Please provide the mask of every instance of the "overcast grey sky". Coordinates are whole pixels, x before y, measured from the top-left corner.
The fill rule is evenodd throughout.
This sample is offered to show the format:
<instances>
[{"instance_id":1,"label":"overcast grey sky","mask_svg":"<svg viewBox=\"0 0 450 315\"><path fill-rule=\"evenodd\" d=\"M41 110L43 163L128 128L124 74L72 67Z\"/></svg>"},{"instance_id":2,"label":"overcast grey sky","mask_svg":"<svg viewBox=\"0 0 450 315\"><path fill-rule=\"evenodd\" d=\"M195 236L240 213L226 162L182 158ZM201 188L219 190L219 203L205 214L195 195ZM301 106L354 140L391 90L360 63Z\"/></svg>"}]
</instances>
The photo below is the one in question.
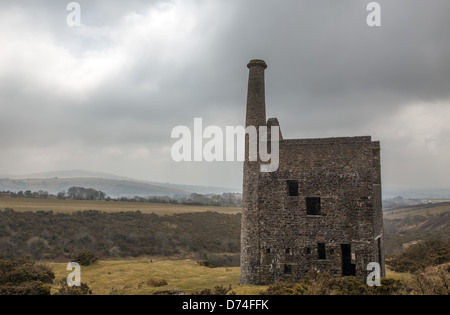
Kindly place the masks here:
<instances>
[{"instance_id":1,"label":"overcast grey sky","mask_svg":"<svg viewBox=\"0 0 450 315\"><path fill-rule=\"evenodd\" d=\"M377 1L381 6L381 27L369 27L366 22L368 1L354 0L341 1L329 0L250 0L78 1L81 7L81 27L69 27L66 22L68 1L18 1L0 0L0 174L19 174L56 170L79 169L96 170L139 179L176 183L208 185L241 188L242 162L173 162L169 151L175 140L170 137L172 128L178 125L192 126L194 117L203 117L203 125L244 125L248 69L246 65L250 59L259 58L266 60L266 97L268 117L278 117L284 138L304 138L369 135L381 141L383 182L384 188L450 187L450 126L450 0L411 0Z\"/></svg>"}]
</instances>

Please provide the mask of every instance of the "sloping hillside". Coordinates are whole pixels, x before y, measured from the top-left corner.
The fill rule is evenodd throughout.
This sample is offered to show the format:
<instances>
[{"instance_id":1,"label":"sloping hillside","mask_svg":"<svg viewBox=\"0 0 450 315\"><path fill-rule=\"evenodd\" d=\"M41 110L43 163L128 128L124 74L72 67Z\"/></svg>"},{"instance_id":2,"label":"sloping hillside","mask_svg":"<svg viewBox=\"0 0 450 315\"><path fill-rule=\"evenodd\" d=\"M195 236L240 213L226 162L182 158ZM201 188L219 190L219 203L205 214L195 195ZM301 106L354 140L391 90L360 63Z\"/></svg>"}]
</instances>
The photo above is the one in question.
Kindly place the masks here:
<instances>
[{"instance_id":1,"label":"sloping hillside","mask_svg":"<svg viewBox=\"0 0 450 315\"><path fill-rule=\"evenodd\" d=\"M424 241L438 239L446 239L450 237L450 203L444 202L440 203L413 206L387 211L385 211L384 216L385 241L386 253L389 255L397 254L412 245Z\"/></svg>"}]
</instances>

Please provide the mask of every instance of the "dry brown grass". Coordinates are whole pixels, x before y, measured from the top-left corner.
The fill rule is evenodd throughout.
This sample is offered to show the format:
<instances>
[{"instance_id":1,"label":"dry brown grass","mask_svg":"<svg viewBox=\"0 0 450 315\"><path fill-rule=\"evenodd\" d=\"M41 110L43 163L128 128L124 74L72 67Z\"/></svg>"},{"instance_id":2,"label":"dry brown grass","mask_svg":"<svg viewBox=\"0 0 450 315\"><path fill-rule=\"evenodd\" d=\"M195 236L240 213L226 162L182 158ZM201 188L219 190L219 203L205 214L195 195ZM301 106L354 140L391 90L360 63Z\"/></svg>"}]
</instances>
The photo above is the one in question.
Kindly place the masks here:
<instances>
[{"instance_id":1,"label":"dry brown grass","mask_svg":"<svg viewBox=\"0 0 450 315\"><path fill-rule=\"evenodd\" d=\"M141 259L139 260L101 261L93 265L85 267L81 267L81 281L87 284L92 291L94 295L122 294L129 295L138 295L151 294L156 291L163 290L182 290L188 294L201 291L206 288L212 289L216 286L222 285L228 288L231 284L235 288L241 290L238 286L239 282L239 267L210 268L197 265L195 261L189 260L169 260ZM61 279L65 279L70 272L66 270L67 263L48 263L49 266L53 268L57 280ZM242 292L246 292L246 294L257 294L258 292L249 288L242 288ZM161 286L156 287L154 280L165 280L167 284L165 284L161 281L158 282Z\"/></svg>"},{"instance_id":2,"label":"dry brown grass","mask_svg":"<svg viewBox=\"0 0 450 315\"><path fill-rule=\"evenodd\" d=\"M151 287L159 287L163 286L168 285L167 281L164 279L159 279L151 278L146 281L146 284Z\"/></svg>"},{"instance_id":3,"label":"dry brown grass","mask_svg":"<svg viewBox=\"0 0 450 315\"><path fill-rule=\"evenodd\" d=\"M153 213L161 215L167 214L170 215L179 213L202 212L210 211L231 214L241 213L241 207L198 206L170 204L148 203L126 202L71 200L45 199L23 198L0 198L0 209L11 208L17 211L52 211L56 213L72 213L77 211L90 210L95 210L107 212L118 212L135 211L139 210L143 213Z\"/></svg>"},{"instance_id":4,"label":"dry brown grass","mask_svg":"<svg viewBox=\"0 0 450 315\"><path fill-rule=\"evenodd\" d=\"M450 212L450 205L442 205L436 204L435 206L429 207L408 207L391 210L386 211L382 212L385 219L403 219L409 216L420 215L424 216L433 215L438 215L443 213Z\"/></svg>"}]
</instances>

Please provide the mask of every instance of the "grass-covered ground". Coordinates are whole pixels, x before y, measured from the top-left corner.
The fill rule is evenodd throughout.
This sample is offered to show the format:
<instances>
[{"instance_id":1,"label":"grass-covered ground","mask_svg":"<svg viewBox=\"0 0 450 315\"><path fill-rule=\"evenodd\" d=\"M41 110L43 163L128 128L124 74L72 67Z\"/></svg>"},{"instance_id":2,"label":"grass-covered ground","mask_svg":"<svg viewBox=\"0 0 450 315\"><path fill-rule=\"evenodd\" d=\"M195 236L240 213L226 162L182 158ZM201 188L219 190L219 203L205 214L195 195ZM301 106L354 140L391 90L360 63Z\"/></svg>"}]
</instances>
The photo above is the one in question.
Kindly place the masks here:
<instances>
[{"instance_id":1,"label":"grass-covered ground","mask_svg":"<svg viewBox=\"0 0 450 315\"><path fill-rule=\"evenodd\" d=\"M154 213L160 215L169 215L179 213L204 212L209 211L232 214L241 213L241 207L202 206L171 204L150 203L102 201L69 200L49 199L27 198L0 198L0 209L10 208L16 211L52 211L56 213L72 213L76 211L95 210L106 212L120 212L135 211L139 210L143 213Z\"/></svg>"},{"instance_id":2,"label":"grass-covered ground","mask_svg":"<svg viewBox=\"0 0 450 315\"><path fill-rule=\"evenodd\" d=\"M86 283L95 295L123 294L128 295L147 295L162 290L181 290L188 294L193 294L207 288L212 289L217 286L222 286L228 289L231 284L232 290L239 295L257 295L266 290L269 286L239 286L239 267L233 267L211 268L198 265L194 260L168 260L140 259L134 260L100 261L90 266L81 267L81 282ZM67 263L48 263L55 273L55 280L65 279L70 272L66 270ZM413 284L413 279L411 273L399 273L387 269L387 278L403 281L408 284ZM155 287L151 284L165 279L166 285ZM52 291L55 292L57 287L56 283Z\"/></svg>"},{"instance_id":3,"label":"grass-covered ground","mask_svg":"<svg viewBox=\"0 0 450 315\"><path fill-rule=\"evenodd\" d=\"M198 265L195 261L189 260L161 260L142 259L138 260L100 261L90 266L81 267L81 282L87 283L93 293L99 295L117 294L136 295L150 294L156 291L163 290L182 290L187 294L198 292L206 288L212 289L216 286L223 286L227 288L231 285L237 294L257 294L266 288L265 286L239 286L239 267L233 267L211 268ZM55 273L55 280L66 279L67 275L72 271L66 271L67 263L48 263ZM150 280L165 280L168 284L158 287L153 287Z\"/></svg>"},{"instance_id":4,"label":"grass-covered ground","mask_svg":"<svg viewBox=\"0 0 450 315\"><path fill-rule=\"evenodd\" d=\"M109 244L118 248L128 249L132 246L149 247L150 254L146 252L136 256L147 255L159 255L176 245L184 251L196 244L203 248L204 239L212 241L210 252L227 252L238 244L239 226L239 218L231 218L226 225L220 216L216 218L209 211L228 214L241 213L241 207L217 207L146 203L40 199L0 198L0 209L12 208L19 212L21 216L10 214L0 225L0 231L15 241L10 243L7 237L3 238L5 247L9 246L12 253L17 253L18 249L30 247L30 241L38 235L46 241L47 246L41 258L56 261L49 249L68 249L69 243L75 247L72 251L80 252L84 243L91 247L95 244ZM268 286L239 286L239 267L210 268L198 265L193 260L145 259L135 259L123 260L102 260L92 266L82 267L82 282L86 282L94 294L149 294L161 290L181 290L188 294L198 292L207 288L212 289L217 286L230 287L238 294L258 294ZM399 252L404 252L406 248L404 244L420 243L428 240L447 238L450 219L450 206L446 204L437 204L384 211L385 247L395 241ZM73 243L67 242L70 238L50 228L49 222L55 222L53 216L36 212L41 210L69 214L85 210L96 210L105 212L112 216L120 216L117 227L111 223L112 218L106 217L108 225L99 227L101 215L89 212L83 215L95 218L84 222L82 213L75 218L68 218L70 225L53 224L64 232L71 227L74 231ZM402 262L419 261L418 256L428 256L436 258L424 274L427 279L439 282L439 274L431 269L438 263L448 263L448 247L441 249L438 245L437 251L426 255L424 250L414 257L406 257ZM400 273L387 270L387 277L403 281L407 284L415 287L417 293L424 287L431 293L436 283L424 283L423 279L414 277L410 272ZM56 275L56 280L65 279L70 272L66 270L67 263L49 263ZM136 222L132 220L136 210L146 214L168 215L163 223L152 217L146 222L140 216ZM109 247L105 246L103 252L94 250L103 259L108 259L102 253L108 253ZM156 288L152 283L163 280L168 283ZM149 232L143 228L152 223L158 222ZM17 235L23 235L23 244L18 243ZM52 240L51 235L58 235L59 241ZM135 256L129 253L121 253L123 257ZM220 235L220 240L215 240L213 235ZM228 242L223 238L229 231ZM441 270L450 270L446 264ZM161 232L157 235L153 232L158 231L161 226ZM74 256L70 253L64 260ZM59 215L57 220L62 220L63 215ZM429 267L429 262L424 261L424 265ZM29 217L35 215L39 220ZM86 222L92 223L91 229ZM30 210L35 213L23 213ZM40 233L45 230L48 235ZM22 254L30 254L27 250ZM151 235L155 238L146 239ZM95 240L90 243L85 241ZM224 231L219 229L226 227Z\"/></svg>"}]
</instances>

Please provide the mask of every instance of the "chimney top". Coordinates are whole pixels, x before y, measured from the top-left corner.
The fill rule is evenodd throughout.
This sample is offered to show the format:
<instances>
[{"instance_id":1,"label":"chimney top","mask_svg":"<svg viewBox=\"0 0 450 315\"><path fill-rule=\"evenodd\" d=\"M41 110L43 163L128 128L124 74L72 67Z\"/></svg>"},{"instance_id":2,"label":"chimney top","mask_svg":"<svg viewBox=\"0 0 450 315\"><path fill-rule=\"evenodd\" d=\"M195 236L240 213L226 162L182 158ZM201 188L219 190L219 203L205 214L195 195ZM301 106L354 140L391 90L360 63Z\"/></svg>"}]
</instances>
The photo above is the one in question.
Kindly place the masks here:
<instances>
[{"instance_id":1,"label":"chimney top","mask_svg":"<svg viewBox=\"0 0 450 315\"><path fill-rule=\"evenodd\" d=\"M265 70L267 67L267 65L264 60L257 59L253 59L255 60L251 60L248 64L247 67L249 68L257 66L263 67Z\"/></svg>"}]
</instances>

